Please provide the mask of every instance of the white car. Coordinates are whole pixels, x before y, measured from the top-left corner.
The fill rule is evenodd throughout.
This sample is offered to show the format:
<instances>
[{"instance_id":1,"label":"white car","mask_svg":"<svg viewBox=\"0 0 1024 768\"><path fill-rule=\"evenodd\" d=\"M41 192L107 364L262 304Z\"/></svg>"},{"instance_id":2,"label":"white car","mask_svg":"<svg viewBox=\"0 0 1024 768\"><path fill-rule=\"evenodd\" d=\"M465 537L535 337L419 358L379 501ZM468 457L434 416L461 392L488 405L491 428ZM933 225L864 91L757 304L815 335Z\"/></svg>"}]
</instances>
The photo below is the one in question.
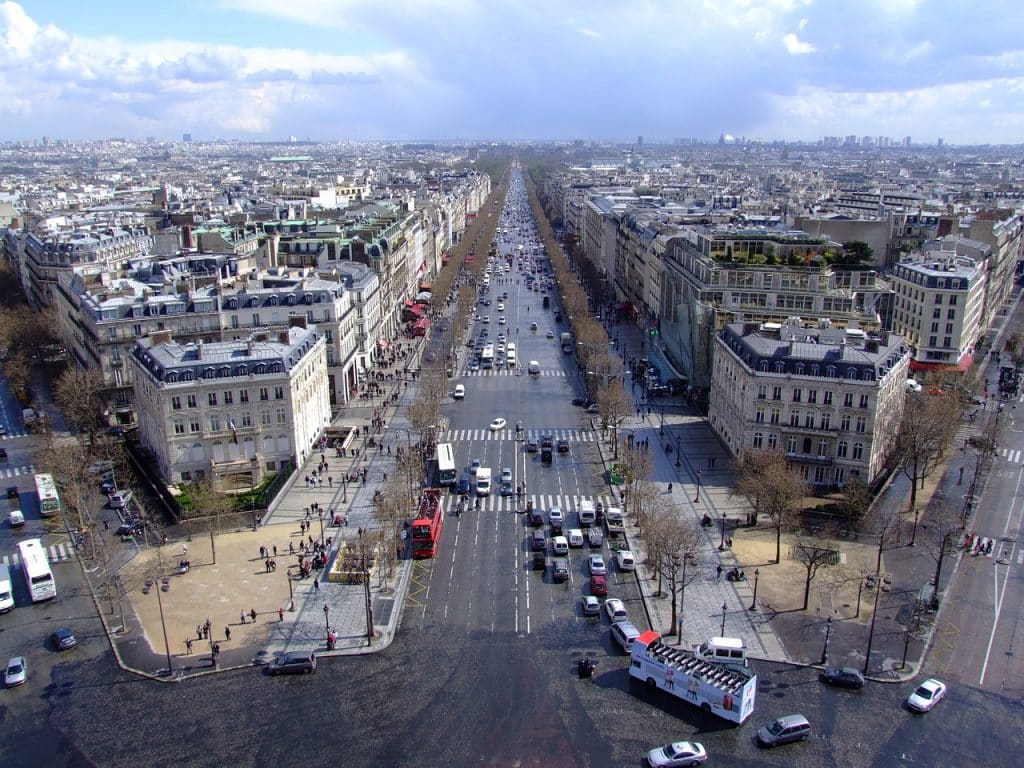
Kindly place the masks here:
<instances>
[{"instance_id":1,"label":"white car","mask_svg":"<svg viewBox=\"0 0 1024 768\"><path fill-rule=\"evenodd\" d=\"M512 482L512 472L510 468L503 468L501 475L501 482Z\"/></svg>"},{"instance_id":2,"label":"white car","mask_svg":"<svg viewBox=\"0 0 1024 768\"><path fill-rule=\"evenodd\" d=\"M654 768L675 768L679 766L691 766L703 764L708 759L705 749L700 743L685 741L669 743L662 747L650 750L647 754L647 763Z\"/></svg>"},{"instance_id":3,"label":"white car","mask_svg":"<svg viewBox=\"0 0 1024 768\"><path fill-rule=\"evenodd\" d=\"M464 399L465 395L465 386L461 384L455 386L452 397L457 400Z\"/></svg>"},{"instance_id":4,"label":"white car","mask_svg":"<svg viewBox=\"0 0 1024 768\"><path fill-rule=\"evenodd\" d=\"M25 661L23 657L12 657L9 661L6 668L4 676L4 682L7 687L13 687L25 683L27 675Z\"/></svg>"},{"instance_id":5,"label":"white car","mask_svg":"<svg viewBox=\"0 0 1024 768\"><path fill-rule=\"evenodd\" d=\"M552 330L548 330L546 334L547 339L553 339L555 338L555 334Z\"/></svg>"},{"instance_id":6,"label":"white car","mask_svg":"<svg viewBox=\"0 0 1024 768\"><path fill-rule=\"evenodd\" d=\"M503 303L499 302L497 305L497 311L502 312L505 308Z\"/></svg>"},{"instance_id":7,"label":"white car","mask_svg":"<svg viewBox=\"0 0 1024 768\"><path fill-rule=\"evenodd\" d=\"M623 603L620 599L614 598L608 598L603 605L610 621L615 622L624 622L628 621L628 615Z\"/></svg>"},{"instance_id":8,"label":"white car","mask_svg":"<svg viewBox=\"0 0 1024 768\"><path fill-rule=\"evenodd\" d=\"M481 465L481 459L473 459L469 467L469 475L476 476Z\"/></svg>"},{"instance_id":9,"label":"white car","mask_svg":"<svg viewBox=\"0 0 1024 768\"><path fill-rule=\"evenodd\" d=\"M507 423L505 418L498 417L491 422L489 426L490 431L496 431L503 430L506 426Z\"/></svg>"},{"instance_id":10,"label":"white car","mask_svg":"<svg viewBox=\"0 0 1024 768\"><path fill-rule=\"evenodd\" d=\"M635 559L632 553L627 550L619 550L616 555L617 564L620 571L635 571Z\"/></svg>"},{"instance_id":11,"label":"white car","mask_svg":"<svg viewBox=\"0 0 1024 768\"><path fill-rule=\"evenodd\" d=\"M593 554L589 556L588 561L589 570L591 575L607 575L607 568L603 556L599 554Z\"/></svg>"},{"instance_id":12,"label":"white car","mask_svg":"<svg viewBox=\"0 0 1024 768\"><path fill-rule=\"evenodd\" d=\"M498 317L498 322L501 326L506 324L506 317L503 315Z\"/></svg>"},{"instance_id":13,"label":"white car","mask_svg":"<svg viewBox=\"0 0 1024 768\"><path fill-rule=\"evenodd\" d=\"M590 595L585 595L582 599L582 607L583 615L588 616L598 616L600 613L600 603L597 597Z\"/></svg>"},{"instance_id":14,"label":"white car","mask_svg":"<svg viewBox=\"0 0 1024 768\"><path fill-rule=\"evenodd\" d=\"M933 677L922 682L908 698L907 703L908 707L913 710L919 712L928 712L940 701L944 698L947 689L945 684Z\"/></svg>"}]
</instances>

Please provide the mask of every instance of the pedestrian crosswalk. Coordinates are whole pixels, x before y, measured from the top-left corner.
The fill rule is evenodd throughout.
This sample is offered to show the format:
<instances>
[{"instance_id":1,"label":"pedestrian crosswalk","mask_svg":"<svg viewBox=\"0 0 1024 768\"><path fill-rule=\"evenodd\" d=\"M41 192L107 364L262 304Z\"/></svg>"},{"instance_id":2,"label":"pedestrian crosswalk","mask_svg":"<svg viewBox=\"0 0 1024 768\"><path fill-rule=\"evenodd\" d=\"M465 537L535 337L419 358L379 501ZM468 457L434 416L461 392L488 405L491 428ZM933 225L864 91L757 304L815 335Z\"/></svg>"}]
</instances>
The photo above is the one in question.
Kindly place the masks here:
<instances>
[{"instance_id":1,"label":"pedestrian crosswalk","mask_svg":"<svg viewBox=\"0 0 1024 768\"><path fill-rule=\"evenodd\" d=\"M0 478L11 478L26 475L33 475L35 470L34 465L27 465L29 466L13 467L0 467Z\"/></svg>"},{"instance_id":2,"label":"pedestrian crosswalk","mask_svg":"<svg viewBox=\"0 0 1024 768\"><path fill-rule=\"evenodd\" d=\"M555 441L563 439L572 442L592 442L596 440L596 433L590 430L574 429L524 430L517 435L514 427L492 432L487 429L454 429L442 434L441 440L451 442L465 442L489 440L506 440L518 437L521 441L540 440L542 436L550 435Z\"/></svg>"},{"instance_id":3,"label":"pedestrian crosswalk","mask_svg":"<svg viewBox=\"0 0 1024 768\"><path fill-rule=\"evenodd\" d=\"M1009 462L1017 464L1021 463L1022 457L1022 450L1002 448L999 451L1000 457Z\"/></svg>"},{"instance_id":4,"label":"pedestrian crosswalk","mask_svg":"<svg viewBox=\"0 0 1024 768\"><path fill-rule=\"evenodd\" d=\"M522 375L522 369L510 368L497 368L493 369L482 369L474 371L468 370L464 372L464 376L471 377L502 376L511 376ZM537 374L531 374L535 376L560 377L565 379L566 375L565 371L556 369L543 369Z\"/></svg>"},{"instance_id":5,"label":"pedestrian crosswalk","mask_svg":"<svg viewBox=\"0 0 1024 768\"><path fill-rule=\"evenodd\" d=\"M8 431L8 432L0 436L0 440L9 440L24 437L28 435L28 433L24 431L13 431L15 432Z\"/></svg>"},{"instance_id":6,"label":"pedestrian crosswalk","mask_svg":"<svg viewBox=\"0 0 1024 768\"><path fill-rule=\"evenodd\" d=\"M578 527L575 514L579 507L580 500L586 499L596 503L600 502L606 508L618 505L617 501L606 495L595 497L561 494L536 494L518 498L514 495L505 497L495 494L483 497L469 496L467 501L470 510L478 499L480 503L480 511L525 511L527 499L532 503L532 508L547 511L554 507L558 507L565 513L570 513L565 522L566 528ZM454 511L459 502L459 496L451 493L445 500L446 512Z\"/></svg>"},{"instance_id":7,"label":"pedestrian crosswalk","mask_svg":"<svg viewBox=\"0 0 1024 768\"><path fill-rule=\"evenodd\" d=\"M70 560L74 558L74 547L70 542L48 545L46 549L49 562L56 563ZM20 568L20 557L16 552L8 556L4 556L0 557L0 565L12 568Z\"/></svg>"}]
</instances>

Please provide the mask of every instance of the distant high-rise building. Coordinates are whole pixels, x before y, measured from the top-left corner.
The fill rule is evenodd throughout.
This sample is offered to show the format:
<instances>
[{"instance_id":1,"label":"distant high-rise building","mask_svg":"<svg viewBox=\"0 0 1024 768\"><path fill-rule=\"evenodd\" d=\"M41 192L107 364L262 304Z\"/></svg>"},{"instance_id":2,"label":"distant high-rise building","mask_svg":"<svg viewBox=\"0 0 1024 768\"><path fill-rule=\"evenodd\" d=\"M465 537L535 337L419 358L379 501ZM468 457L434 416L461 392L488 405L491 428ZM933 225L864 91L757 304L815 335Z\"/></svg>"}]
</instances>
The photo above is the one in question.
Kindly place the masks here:
<instances>
[{"instance_id":1,"label":"distant high-rise building","mask_svg":"<svg viewBox=\"0 0 1024 768\"><path fill-rule=\"evenodd\" d=\"M911 145L911 137L909 136L905 136L903 140L903 147L908 149Z\"/></svg>"},{"instance_id":2,"label":"distant high-rise building","mask_svg":"<svg viewBox=\"0 0 1024 768\"><path fill-rule=\"evenodd\" d=\"M940 138L937 139L937 147L941 149L944 145L944 139L940 137Z\"/></svg>"},{"instance_id":3,"label":"distant high-rise building","mask_svg":"<svg viewBox=\"0 0 1024 768\"><path fill-rule=\"evenodd\" d=\"M182 141L185 143L191 143L193 139L192 138L192 134L190 133L183 133L182 136Z\"/></svg>"},{"instance_id":4,"label":"distant high-rise building","mask_svg":"<svg viewBox=\"0 0 1024 768\"><path fill-rule=\"evenodd\" d=\"M637 151L639 152L643 151L643 136L639 135L637 139Z\"/></svg>"}]
</instances>

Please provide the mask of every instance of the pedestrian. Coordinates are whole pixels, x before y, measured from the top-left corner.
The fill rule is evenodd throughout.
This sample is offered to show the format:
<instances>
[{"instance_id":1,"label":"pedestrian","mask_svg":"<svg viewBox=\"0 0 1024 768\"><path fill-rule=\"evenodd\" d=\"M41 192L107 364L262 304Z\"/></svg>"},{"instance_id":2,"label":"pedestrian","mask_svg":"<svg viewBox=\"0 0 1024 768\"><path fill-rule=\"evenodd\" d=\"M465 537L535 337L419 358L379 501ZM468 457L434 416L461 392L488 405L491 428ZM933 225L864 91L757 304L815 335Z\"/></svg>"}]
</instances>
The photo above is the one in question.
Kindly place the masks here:
<instances>
[{"instance_id":1,"label":"pedestrian","mask_svg":"<svg viewBox=\"0 0 1024 768\"><path fill-rule=\"evenodd\" d=\"M190 637L186 639L186 645L187 655L191 655L193 647L193 641Z\"/></svg>"},{"instance_id":2,"label":"pedestrian","mask_svg":"<svg viewBox=\"0 0 1024 768\"><path fill-rule=\"evenodd\" d=\"M276 545L274 545L273 548L273 556L276 558L278 554L278 549Z\"/></svg>"},{"instance_id":3,"label":"pedestrian","mask_svg":"<svg viewBox=\"0 0 1024 768\"><path fill-rule=\"evenodd\" d=\"M269 558L265 560L265 572L269 573L270 571L270 562Z\"/></svg>"},{"instance_id":4,"label":"pedestrian","mask_svg":"<svg viewBox=\"0 0 1024 768\"><path fill-rule=\"evenodd\" d=\"M716 568L717 577L716 580L720 581L721 575L723 569L721 564L718 564Z\"/></svg>"},{"instance_id":5,"label":"pedestrian","mask_svg":"<svg viewBox=\"0 0 1024 768\"><path fill-rule=\"evenodd\" d=\"M257 612L256 612L254 608L253 607L250 611L250 615L253 623L256 623Z\"/></svg>"},{"instance_id":6,"label":"pedestrian","mask_svg":"<svg viewBox=\"0 0 1024 768\"><path fill-rule=\"evenodd\" d=\"M246 621L246 615L244 611L244 610L240 612L240 623L245 625Z\"/></svg>"},{"instance_id":7,"label":"pedestrian","mask_svg":"<svg viewBox=\"0 0 1024 768\"><path fill-rule=\"evenodd\" d=\"M279 618L279 622L283 622L284 617L284 613L283 608L279 608L278 612Z\"/></svg>"},{"instance_id":8,"label":"pedestrian","mask_svg":"<svg viewBox=\"0 0 1024 768\"><path fill-rule=\"evenodd\" d=\"M109 530L109 521L105 519L104 518L103 523L104 529L105 531Z\"/></svg>"},{"instance_id":9,"label":"pedestrian","mask_svg":"<svg viewBox=\"0 0 1024 768\"><path fill-rule=\"evenodd\" d=\"M225 626L225 635L226 641L230 641L231 637L231 631L229 626ZM216 645L215 648L216 650Z\"/></svg>"},{"instance_id":10,"label":"pedestrian","mask_svg":"<svg viewBox=\"0 0 1024 768\"><path fill-rule=\"evenodd\" d=\"M294 555L294 547L293 542L289 541L289 553L290 555Z\"/></svg>"},{"instance_id":11,"label":"pedestrian","mask_svg":"<svg viewBox=\"0 0 1024 768\"><path fill-rule=\"evenodd\" d=\"M332 476L328 476L328 479L329 487L333 487L333 478Z\"/></svg>"},{"instance_id":12,"label":"pedestrian","mask_svg":"<svg viewBox=\"0 0 1024 768\"><path fill-rule=\"evenodd\" d=\"M201 625L197 625L196 631L197 635L197 639L203 639L203 626Z\"/></svg>"},{"instance_id":13,"label":"pedestrian","mask_svg":"<svg viewBox=\"0 0 1024 768\"><path fill-rule=\"evenodd\" d=\"M319 579L315 578L313 583L314 589L317 593L319 590Z\"/></svg>"}]
</instances>

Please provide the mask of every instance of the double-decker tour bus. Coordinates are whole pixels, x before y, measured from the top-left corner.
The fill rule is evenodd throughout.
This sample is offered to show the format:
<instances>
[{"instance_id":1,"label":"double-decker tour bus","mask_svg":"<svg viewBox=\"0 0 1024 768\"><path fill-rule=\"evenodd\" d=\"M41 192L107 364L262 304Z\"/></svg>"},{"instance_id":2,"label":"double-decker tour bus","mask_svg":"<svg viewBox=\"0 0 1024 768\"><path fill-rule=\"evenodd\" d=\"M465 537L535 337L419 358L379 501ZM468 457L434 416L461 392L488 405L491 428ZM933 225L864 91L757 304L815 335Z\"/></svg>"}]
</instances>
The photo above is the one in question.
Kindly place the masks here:
<instances>
[{"instance_id":1,"label":"double-decker tour bus","mask_svg":"<svg viewBox=\"0 0 1024 768\"><path fill-rule=\"evenodd\" d=\"M61 512L61 502L58 493L57 488L52 475L43 473L34 476L36 490L39 502L40 511L41 517L51 517L57 515Z\"/></svg>"},{"instance_id":2,"label":"double-decker tour bus","mask_svg":"<svg viewBox=\"0 0 1024 768\"><path fill-rule=\"evenodd\" d=\"M37 602L56 598L56 587L53 575L41 539L30 539L18 543L18 550L21 567L32 601Z\"/></svg>"},{"instance_id":3,"label":"double-decker tour bus","mask_svg":"<svg viewBox=\"0 0 1024 768\"><path fill-rule=\"evenodd\" d=\"M455 485L457 481L457 471L455 463L453 447L450 443L438 443L436 447L436 459L438 475L438 484L443 487L451 487Z\"/></svg>"},{"instance_id":4,"label":"double-decker tour bus","mask_svg":"<svg viewBox=\"0 0 1024 768\"><path fill-rule=\"evenodd\" d=\"M412 521L411 532L413 554L414 558L429 558L435 555L443 524L442 490L438 488L426 488L422 493L416 519Z\"/></svg>"}]
</instances>

